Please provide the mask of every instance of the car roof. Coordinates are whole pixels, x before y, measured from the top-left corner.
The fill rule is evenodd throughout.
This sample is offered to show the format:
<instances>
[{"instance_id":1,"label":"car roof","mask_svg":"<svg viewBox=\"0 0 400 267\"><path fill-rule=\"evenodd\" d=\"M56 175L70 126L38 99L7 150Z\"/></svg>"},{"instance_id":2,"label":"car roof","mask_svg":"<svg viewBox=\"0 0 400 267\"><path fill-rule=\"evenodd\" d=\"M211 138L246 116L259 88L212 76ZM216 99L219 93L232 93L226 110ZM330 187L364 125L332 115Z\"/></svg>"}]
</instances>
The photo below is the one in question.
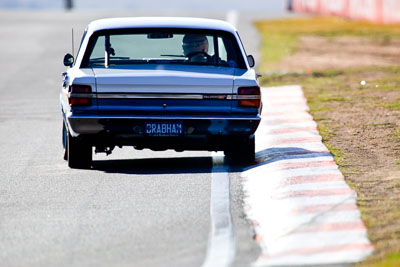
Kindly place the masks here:
<instances>
[{"instance_id":1,"label":"car roof","mask_svg":"<svg viewBox=\"0 0 400 267\"><path fill-rule=\"evenodd\" d=\"M96 20L92 22L88 25L88 32L95 32L101 30L115 29L138 28L181 28L196 29L219 30L227 31L232 33L237 30L230 24L224 21L212 19L180 17L129 17L125 18L112 18Z\"/></svg>"}]
</instances>

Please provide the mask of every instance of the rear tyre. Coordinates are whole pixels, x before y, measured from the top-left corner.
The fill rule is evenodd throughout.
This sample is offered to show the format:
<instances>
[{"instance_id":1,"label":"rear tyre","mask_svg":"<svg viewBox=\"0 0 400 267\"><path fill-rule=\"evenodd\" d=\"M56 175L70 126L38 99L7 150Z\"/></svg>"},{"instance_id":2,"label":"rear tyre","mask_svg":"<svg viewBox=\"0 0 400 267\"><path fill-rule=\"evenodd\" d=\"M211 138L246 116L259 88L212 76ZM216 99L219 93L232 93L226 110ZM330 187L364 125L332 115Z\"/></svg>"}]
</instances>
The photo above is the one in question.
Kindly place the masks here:
<instances>
[{"instance_id":1,"label":"rear tyre","mask_svg":"<svg viewBox=\"0 0 400 267\"><path fill-rule=\"evenodd\" d=\"M254 135L250 135L252 136L244 136L232 137L232 138L229 143L229 148L228 146L225 150L225 155L228 159L230 161L234 163L239 163L246 164L251 163L255 161L255 139Z\"/></svg>"},{"instance_id":2,"label":"rear tyre","mask_svg":"<svg viewBox=\"0 0 400 267\"><path fill-rule=\"evenodd\" d=\"M63 152L63 156L64 160L68 160L68 156L67 143L67 133L64 121L63 123L62 132L62 136Z\"/></svg>"},{"instance_id":3,"label":"rear tyre","mask_svg":"<svg viewBox=\"0 0 400 267\"><path fill-rule=\"evenodd\" d=\"M84 143L76 138L72 137L68 132L67 135L67 148L68 166L71 168L87 169L91 167L92 163L92 147L89 145Z\"/></svg>"}]
</instances>

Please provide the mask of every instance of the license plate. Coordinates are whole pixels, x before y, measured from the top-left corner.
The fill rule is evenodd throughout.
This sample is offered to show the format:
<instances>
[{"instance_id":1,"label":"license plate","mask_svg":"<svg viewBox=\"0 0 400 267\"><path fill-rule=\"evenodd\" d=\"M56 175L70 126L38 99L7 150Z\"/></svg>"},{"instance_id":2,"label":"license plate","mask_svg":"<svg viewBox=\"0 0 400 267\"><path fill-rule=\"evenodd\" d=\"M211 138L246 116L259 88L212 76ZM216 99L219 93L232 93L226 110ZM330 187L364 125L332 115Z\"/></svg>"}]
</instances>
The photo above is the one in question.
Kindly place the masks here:
<instances>
[{"instance_id":1,"label":"license plate","mask_svg":"<svg viewBox=\"0 0 400 267\"><path fill-rule=\"evenodd\" d=\"M183 123L181 122L146 122L145 125L145 131L147 135L152 136L179 136L183 135Z\"/></svg>"}]
</instances>

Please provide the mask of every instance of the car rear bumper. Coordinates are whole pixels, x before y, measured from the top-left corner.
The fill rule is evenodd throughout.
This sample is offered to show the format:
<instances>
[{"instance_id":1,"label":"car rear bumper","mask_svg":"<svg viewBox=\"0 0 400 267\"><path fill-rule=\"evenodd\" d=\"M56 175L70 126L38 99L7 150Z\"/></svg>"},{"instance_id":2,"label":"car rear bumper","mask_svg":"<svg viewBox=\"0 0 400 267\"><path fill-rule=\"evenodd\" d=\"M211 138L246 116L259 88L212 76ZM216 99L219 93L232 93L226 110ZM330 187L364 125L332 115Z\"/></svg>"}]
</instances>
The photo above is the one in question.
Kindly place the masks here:
<instances>
[{"instance_id":1,"label":"car rear bumper","mask_svg":"<svg viewBox=\"0 0 400 267\"><path fill-rule=\"evenodd\" d=\"M90 145L95 146L111 147L116 146L133 146L138 149L147 148L155 150L160 150L173 149L181 151L186 150L209 150L211 151L224 150L231 144L231 137L240 135L247 136L254 134L261 120L260 116L163 116L120 116L114 115L100 116L72 115L65 117L71 135L80 138ZM145 122L170 122L172 121L183 122L183 133L179 136L149 136L145 131Z\"/></svg>"},{"instance_id":2,"label":"car rear bumper","mask_svg":"<svg viewBox=\"0 0 400 267\"><path fill-rule=\"evenodd\" d=\"M177 121L182 122L184 127L183 136L196 135L228 135L245 134L250 135L254 133L260 122L261 118L259 115L255 116L250 116L246 115L240 116L149 116L145 115L141 116L132 116L110 115L104 116L82 115L70 115L66 117L70 132L73 136L84 135L92 135L101 133L116 134L122 134L145 135L144 127L146 122L152 121L159 122L166 122Z\"/></svg>"}]
</instances>

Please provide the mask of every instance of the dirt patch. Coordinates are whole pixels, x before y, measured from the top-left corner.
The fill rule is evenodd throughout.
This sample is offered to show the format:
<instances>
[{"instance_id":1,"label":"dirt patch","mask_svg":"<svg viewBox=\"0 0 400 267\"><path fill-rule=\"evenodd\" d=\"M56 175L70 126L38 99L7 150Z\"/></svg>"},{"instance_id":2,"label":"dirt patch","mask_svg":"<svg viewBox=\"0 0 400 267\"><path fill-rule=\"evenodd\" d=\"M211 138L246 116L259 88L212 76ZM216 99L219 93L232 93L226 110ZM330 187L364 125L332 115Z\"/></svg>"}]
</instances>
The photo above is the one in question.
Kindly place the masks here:
<instances>
[{"instance_id":1,"label":"dirt patch","mask_svg":"<svg viewBox=\"0 0 400 267\"><path fill-rule=\"evenodd\" d=\"M368 228L370 239L376 247L376 252L373 261L383 259L385 254L400 251L400 215L399 211L400 203L400 171L398 166L400 142L396 134L400 128L399 122L400 111L385 109L380 103L388 102L394 99L400 99L400 91L390 92L378 90L362 92L364 90L347 88L353 90L351 99L346 103L334 101L329 105L332 111L318 111L314 113L327 119L323 121L334 132L326 141L331 145L340 149L344 156L341 168L348 182L358 192L358 204L363 213L363 219Z\"/></svg>"},{"instance_id":2,"label":"dirt patch","mask_svg":"<svg viewBox=\"0 0 400 267\"><path fill-rule=\"evenodd\" d=\"M383 38L379 40L367 38L353 37L336 37L302 36L299 39L299 44L294 54L284 59L277 64L276 68L283 71L304 70L314 70L337 69L371 66L388 66L399 65L400 59L400 40L394 40L389 37Z\"/></svg>"}]
</instances>

